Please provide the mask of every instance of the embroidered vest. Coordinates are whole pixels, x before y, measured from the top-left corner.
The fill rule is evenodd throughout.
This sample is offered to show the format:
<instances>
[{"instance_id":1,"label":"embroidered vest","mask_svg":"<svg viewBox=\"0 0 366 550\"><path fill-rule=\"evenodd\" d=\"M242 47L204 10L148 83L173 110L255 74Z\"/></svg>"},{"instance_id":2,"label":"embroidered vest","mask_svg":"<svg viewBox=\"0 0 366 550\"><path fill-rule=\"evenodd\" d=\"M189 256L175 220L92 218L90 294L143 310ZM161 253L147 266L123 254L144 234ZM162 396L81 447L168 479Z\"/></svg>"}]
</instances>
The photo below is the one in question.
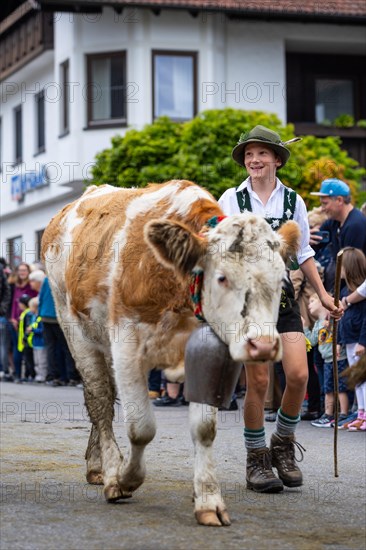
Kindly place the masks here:
<instances>
[{"instance_id":1,"label":"embroidered vest","mask_svg":"<svg viewBox=\"0 0 366 550\"><path fill-rule=\"evenodd\" d=\"M297 195L295 191L285 187L284 192L284 201L282 218L264 218L271 226L274 231L278 230L282 224L289 220L292 220L294 216ZM246 212L252 212L252 207L249 193L247 188L240 191L236 190L236 195L239 208L241 213ZM295 270L299 268L297 260L293 259L289 267L291 270Z\"/></svg>"}]
</instances>

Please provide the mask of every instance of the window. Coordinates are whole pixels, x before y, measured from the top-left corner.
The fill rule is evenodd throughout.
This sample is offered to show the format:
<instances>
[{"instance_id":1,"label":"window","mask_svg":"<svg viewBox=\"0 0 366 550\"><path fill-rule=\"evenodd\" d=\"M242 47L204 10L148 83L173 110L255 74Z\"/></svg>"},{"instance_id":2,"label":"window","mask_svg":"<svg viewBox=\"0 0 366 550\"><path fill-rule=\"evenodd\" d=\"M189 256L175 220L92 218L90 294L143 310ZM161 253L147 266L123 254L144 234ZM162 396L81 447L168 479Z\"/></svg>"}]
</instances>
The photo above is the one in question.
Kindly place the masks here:
<instances>
[{"instance_id":1,"label":"window","mask_svg":"<svg viewBox=\"0 0 366 550\"><path fill-rule=\"evenodd\" d=\"M7 240L7 250L8 262L11 268L13 269L19 265L22 261L22 236L18 236Z\"/></svg>"},{"instance_id":2,"label":"window","mask_svg":"<svg viewBox=\"0 0 366 550\"><path fill-rule=\"evenodd\" d=\"M18 164L22 162L22 111L21 104L14 109L14 125L15 147L15 164Z\"/></svg>"},{"instance_id":3,"label":"window","mask_svg":"<svg viewBox=\"0 0 366 550\"><path fill-rule=\"evenodd\" d=\"M45 151L45 101L44 90L35 96L36 106L36 153L40 153Z\"/></svg>"},{"instance_id":4,"label":"window","mask_svg":"<svg viewBox=\"0 0 366 550\"><path fill-rule=\"evenodd\" d=\"M3 144L2 135L2 119L0 116L0 173L2 169L2 148Z\"/></svg>"},{"instance_id":5,"label":"window","mask_svg":"<svg viewBox=\"0 0 366 550\"><path fill-rule=\"evenodd\" d=\"M366 117L366 82L360 71L360 67L366 64L366 56L340 55L328 55L324 54L314 55L292 52L287 54L286 60L287 80L287 119L294 123L307 123L320 124L324 122L333 123L335 119L341 115L351 115L357 121Z\"/></svg>"},{"instance_id":6,"label":"window","mask_svg":"<svg viewBox=\"0 0 366 550\"><path fill-rule=\"evenodd\" d=\"M61 137L69 132L69 106L70 98L69 75L69 60L67 60L60 65L60 78L62 95L61 108L60 127L60 131Z\"/></svg>"},{"instance_id":7,"label":"window","mask_svg":"<svg viewBox=\"0 0 366 550\"><path fill-rule=\"evenodd\" d=\"M36 260L39 261L40 261L41 255L41 244L43 233L44 233L44 229L42 229L35 232L36 248Z\"/></svg>"},{"instance_id":8,"label":"window","mask_svg":"<svg viewBox=\"0 0 366 550\"><path fill-rule=\"evenodd\" d=\"M125 52L114 52L87 56L87 92L88 114L88 127L112 126L125 125L127 117L126 100L126 56Z\"/></svg>"},{"instance_id":9,"label":"window","mask_svg":"<svg viewBox=\"0 0 366 550\"><path fill-rule=\"evenodd\" d=\"M196 95L196 52L177 52L153 51L153 118L165 115L174 120L185 120L193 118L196 113L197 100Z\"/></svg>"},{"instance_id":10,"label":"window","mask_svg":"<svg viewBox=\"0 0 366 550\"><path fill-rule=\"evenodd\" d=\"M354 116L354 86L352 80L340 79L321 79L317 78L315 81L315 119L316 123L323 123L325 120L331 122L340 115L345 114Z\"/></svg>"}]
</instances>

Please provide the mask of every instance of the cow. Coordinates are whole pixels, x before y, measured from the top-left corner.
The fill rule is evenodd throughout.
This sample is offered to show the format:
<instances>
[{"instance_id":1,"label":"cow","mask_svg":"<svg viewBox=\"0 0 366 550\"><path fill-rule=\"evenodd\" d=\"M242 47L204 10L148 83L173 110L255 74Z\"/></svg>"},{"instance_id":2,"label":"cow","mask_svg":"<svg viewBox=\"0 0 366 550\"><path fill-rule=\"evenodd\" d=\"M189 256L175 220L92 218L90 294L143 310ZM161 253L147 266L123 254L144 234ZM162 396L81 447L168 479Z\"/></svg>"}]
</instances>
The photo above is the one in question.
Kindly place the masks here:
<instances>
[{"instance_id":1,"label":"cow","mask_svg":"<svg viewBox=\"0 0 366 550\"><path fill-rule=\"evenodd\" d=\"M42 252L56 306L58 318L83 381L85 401L92 425L86 453L86 480L92 484L104 484L104 495L108 502L128 498L143 483L145 476L144 448L154 437L156 428L147 385L148 372L154 368L173 370L182 368L187 340L200 321L196 319L189 288L192 270L199 268L203 274L200 304L204 318L228 347L231 356L236 362L278 360L281 356L280 338L275 328L278 313L282 284L286 274L284 259L295 255L299 240L299 228L295 222L287 222L276 234L264 219L250 213L225 217L216 201L208 191L189 181L173 180L162 184L151 184L144 188L118 188L108 185L90 186L78 200L66 206L50 222L43 235ZM216 433L216 408L203 416L201 403L189 403L190 428L195 450L194 481L194 509L197 522L204 525L230 525L230 518L220 492L211 456L212 446ZM126 424L130 446L128 457L124 459L116 442L112 427L117 390L123 404L134 404Z\"/></svg>"}]
</instances>

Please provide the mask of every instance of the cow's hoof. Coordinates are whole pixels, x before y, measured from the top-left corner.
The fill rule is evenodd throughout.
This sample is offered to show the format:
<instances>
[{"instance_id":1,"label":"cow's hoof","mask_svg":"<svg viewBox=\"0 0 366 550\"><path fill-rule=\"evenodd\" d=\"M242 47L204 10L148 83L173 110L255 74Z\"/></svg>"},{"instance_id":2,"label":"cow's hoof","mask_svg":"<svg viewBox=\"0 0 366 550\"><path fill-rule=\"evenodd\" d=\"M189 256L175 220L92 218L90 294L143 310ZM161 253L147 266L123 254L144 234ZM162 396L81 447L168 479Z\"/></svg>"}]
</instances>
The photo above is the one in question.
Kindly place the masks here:
<instances>
[{"instance_id":1,"label":"cow's hoof","mask_svg":"<svg viewBox=\"0 0 366 550\"><path fill-rule=\"evenodd\" d=\"M113 484L106 487L105 487L104 491L104 495L107 501L110 502L115 502L121 499L131 498L132 494L128 492L124 491L122 491L118 484Z\"/></svg>"},{"instance_id":2,"label":"cow's hoof","mask_svg":"<svg viewBox=\"0 0 366 550\"><path fill-rule=\"evenodd\" d=\"M217 510L217 512L212 510L201 510L195 512L195 516L198 524L208 526L227 526L231 525L230 519L227 511L225 510L221 511Z\"/></svg>"},{"instance_id":3,"label":"cow's hoof","mask_svg":"<svg viewBox=\"0 0 366 550\"><path fill-rule=\"evenodd\" d=\"M98 471L89 471L86 476L86 479L89 484L98 485L103 485L103 477L102 472Z\"/></svg>"}]
</instances>

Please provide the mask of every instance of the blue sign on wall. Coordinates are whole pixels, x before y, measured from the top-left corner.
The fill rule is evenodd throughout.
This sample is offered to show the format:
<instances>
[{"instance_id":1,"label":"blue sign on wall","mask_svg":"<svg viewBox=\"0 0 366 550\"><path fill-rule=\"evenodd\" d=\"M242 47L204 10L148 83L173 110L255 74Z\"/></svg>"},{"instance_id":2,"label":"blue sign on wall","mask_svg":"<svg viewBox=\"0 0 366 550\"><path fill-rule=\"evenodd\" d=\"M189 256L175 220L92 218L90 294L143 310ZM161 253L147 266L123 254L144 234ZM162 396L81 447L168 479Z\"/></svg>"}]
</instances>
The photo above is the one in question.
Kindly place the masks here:
<instances>
[{"instance_id":1,"label":"blue sign on wall","mask_svg":"<svg viewBox=\"0 0 366 550\"><path fill-rule=\"evenodd\" d=\"M46 166L41 166L39 170L35 171L27 171L27 172L12 176L11 181L11 196L12 200L22 201L27 193L45 186L49 185L49 182L47 174Z\"/></svg>"}]
</instances>

